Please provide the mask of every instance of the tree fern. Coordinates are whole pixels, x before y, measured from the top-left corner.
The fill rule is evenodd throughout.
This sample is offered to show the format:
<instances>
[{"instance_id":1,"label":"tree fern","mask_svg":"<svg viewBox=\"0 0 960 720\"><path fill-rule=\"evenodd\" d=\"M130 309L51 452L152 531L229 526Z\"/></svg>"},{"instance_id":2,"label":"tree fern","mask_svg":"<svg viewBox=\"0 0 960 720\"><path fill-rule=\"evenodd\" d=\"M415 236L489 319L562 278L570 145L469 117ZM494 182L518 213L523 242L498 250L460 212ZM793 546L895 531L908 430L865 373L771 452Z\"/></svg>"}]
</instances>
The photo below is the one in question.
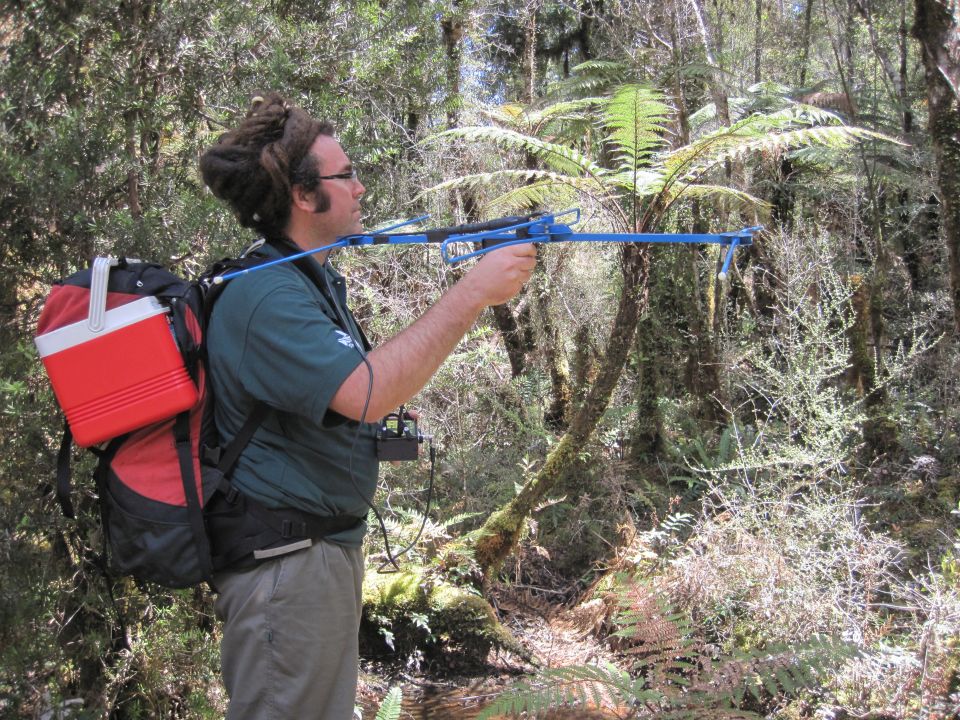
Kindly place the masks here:
<instances>
[{"instance_id":1,"label":"tree fern","mask_svg":"<svg viewBox=\"0 0 960 720\"><path fill-rule=\"evenodd\" d=\"M578 195L605 209L608 218L625 231L651 231L676 203L686 199L707 198L740 209L764 211L767 205L750 193L715 182L714 171L731 163L779 156L813 147L834 157L859 142L890 139L878 133L845 125L836 114L777 95L784 88L757 86L753 96L744 102L742 112L762 105L767 111L748 114L730 125L701 135L684 147L667 149L668 125L673 112L659 91L637 85L624 85L608 97L581 98L536 108L513 104L490 110L487 116L498 125L467 127L447 131L431 138L433 142L456 138L513 151L526 167L495 169L442 182L425 191L432 192L467 187L477 196L487 196L486 210L515 211L548 207L561 201L564 206L578 201ZM531 157L541 165L531 169Z\"/></svg>"}]
</instances>

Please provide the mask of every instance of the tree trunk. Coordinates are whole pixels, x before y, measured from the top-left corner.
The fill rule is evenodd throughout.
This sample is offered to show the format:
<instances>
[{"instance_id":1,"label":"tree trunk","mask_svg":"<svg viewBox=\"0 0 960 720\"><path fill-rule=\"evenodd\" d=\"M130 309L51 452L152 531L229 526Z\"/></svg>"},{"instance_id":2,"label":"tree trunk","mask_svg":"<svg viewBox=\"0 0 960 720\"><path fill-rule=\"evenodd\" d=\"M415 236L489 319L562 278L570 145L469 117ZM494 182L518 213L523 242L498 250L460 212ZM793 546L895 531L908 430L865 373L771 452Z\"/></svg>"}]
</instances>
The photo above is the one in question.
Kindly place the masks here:
<instances>
[{"instance_id":1,"label":"tree trunk","mask_svg":"<svg viewBox=\"0 0 960 720\"><path fill-rule=\"evenodd\" d=\"M800 64L799 87L803 88L806 84L806 79L809 61L809 49L811 32L813 4L815 0L807 0L805 11L801 45L802 51Z\"/></svg>"},{"instance_id":2,"label":"tree trunk","mask_svg":"<svg viewBox=\"0 0 960 720\"><path fill-rule=\"evenodd\" d=\"M905 135L909 133L912 126L912 117L909 100L907 94L907 62L906 49L902 41L900 48L899 68L895 65L884 48L875 23L872 11L872 3L867 0L854 0L857 11L865 21L874 54L884 71L893 89L893 100L900 112L903 130ZM901 24L901 32L905 34L905 17Z\"/></svg>"},{"instance_id":3,"label":"tree trunk","mask_svg":"<svg viewBox=\"0 0 960 720\"><path fill-rule=\"evenodd\" d=\"M524 77L523 102L529 105L533 103L535 97L537 48L537 15L541 5L541 0L533 0L527 4L527 14L524 32Z\"/></svg>"},{"instance_id":4,"label":"tree trunk","mask_svg":"<svg viewBox=\"0 0 960 720\"><path fill-rule=\"evenodd\" d=\"M703 44L707 62L713 70L709 83L710 94L716 109L717 122L723 126L730 126L729 103L722 72L715 56L715 44L712 31L705 14L698 0L688 0L689 4L695 15Z\"/></svg>"},{"instance_id":5,"label":"tree trunk","mask_svg":"<svg viewBox=\"0 0 960 720\"><path fill-rule=\"evenodd\" d=\"M566 428L571 413L572 393L570 372L563 345L563 339L554 317L554 300L556 284L541 270L535 280L534 292L538 309L537 315L543 345L542 347L551 382L551 402L544 415L544 422L547 427L555 431L561 431Z\"/></svg>"},{"instance_id":6,"label":"tree trunk","mask_svg":"<svg viewBox=\"0 0 960 720\"><path fill-rule=\"evenodd\" d=\"M960 335L960 101L957 96L960 85L960 35L958 31L957 0L916 0L913 36L920 42L925 73L929 113L929 128L937 162L938 180L942 228L947 244L954 315L955 332Z\"/></svg>"},{"instance_id":7,"label":"tree trunk","mask_svg":"<svg viewBox=\"0 0 960 720\"><path fill-rule=\"evenodd\" d=\"M755 26L754 30L755 34L754 75L754 83L759 83L761 80L761 64L763 47L762 46L762 0L755 0Z\"/></svg>"},{"instance_id":8,"label":"tree trunk","mask_svg":"<svg viewBox=\"0 0 960 720\"><path fill-rule=\"evenodd\" d=\"M659 364L662 360L662 345L655 334L654 324L648 315L639 321L637 334L635 338L636 374L633 401L636 407L636 419L627 436L628 456L633 463L649 462L650 456L662 448L663 440L663 418L659 407L660 389Z\"/></svg>"},{"instance_id":9,"label":"tree trunk","mask_svg":"<svg viewBox=\"0 0 960 720\"><path fill-rule=\"evenodd\" d=\"M906 2L901 9L901 21L899 31L900 42L899 73L899 84L903 89L902 100L903 104L902 113L902 127L905 136L909 137L913 131L914 118L911 103L911 98L908 90L910 81L909 74L909 58L910 54L909 41L909 33L906 18Z\"/></svg>"},{"instance_id":10,"label":"tree trunk","mask_svg":"<svg viewBox=\"0 0 960 720\"><path fill-rule=\"evenodd\" d=\"M460 7L460 0L454 0L453 6L454 12L441 18L441 27L445 52L447 59L446 67L447 81L447 93L446 106L447 124L449 128L455 128L459 126L459 115L461 99L460 73L461 69L461 41L463 33L463 24L459 13Z\"/></svg>"},{"instance_id":11,"label":"tree trunk","mask_svg":"<svg viewBox=\"0 0 960 720\"><path fill-rule=\"evenodd\" d=\"M574 412L569 429L549 454L543 466L512 500L491 515L478 532L475 550L475 558L486 579L496 572L515 547L526 519L551 490L576 463L607 407L628 357L646 295L649 261L647 248L629 244L622 251L623 292L596 377L583 401Z\"/></svg>"}]
</instances>

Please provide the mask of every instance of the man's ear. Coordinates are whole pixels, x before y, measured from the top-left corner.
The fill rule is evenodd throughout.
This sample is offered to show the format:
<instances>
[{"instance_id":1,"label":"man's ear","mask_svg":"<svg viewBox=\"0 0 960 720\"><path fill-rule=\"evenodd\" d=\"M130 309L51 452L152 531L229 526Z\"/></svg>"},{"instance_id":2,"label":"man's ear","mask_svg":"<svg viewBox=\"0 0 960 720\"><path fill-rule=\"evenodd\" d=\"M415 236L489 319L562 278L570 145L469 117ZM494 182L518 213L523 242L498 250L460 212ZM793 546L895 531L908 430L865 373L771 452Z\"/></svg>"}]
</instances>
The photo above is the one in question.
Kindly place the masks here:
<instances>
[{"instance_id":1,"label":"man's ear","mask_svg":"<svg viewBox=\"0 0 960 720\"><path fill-rule=\"evenodd\" d=\"M296 184L291 187L292 204L304 212L315 212L316 202L314 191L306 191L301 184Z\"/></svg>"}]
</instances>

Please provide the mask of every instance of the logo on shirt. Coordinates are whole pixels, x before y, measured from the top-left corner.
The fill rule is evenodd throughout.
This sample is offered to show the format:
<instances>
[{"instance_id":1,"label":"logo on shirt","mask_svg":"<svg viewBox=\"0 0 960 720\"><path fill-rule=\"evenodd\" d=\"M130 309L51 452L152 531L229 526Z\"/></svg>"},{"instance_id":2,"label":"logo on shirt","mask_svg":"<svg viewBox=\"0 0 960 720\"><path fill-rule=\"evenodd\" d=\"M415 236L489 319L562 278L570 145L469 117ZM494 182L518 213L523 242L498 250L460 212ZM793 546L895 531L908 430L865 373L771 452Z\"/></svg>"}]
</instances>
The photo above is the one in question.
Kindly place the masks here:
<instances>
[{"instance_id":1,"label":"logo on shirt","mask_svg":"<svg viewBox=\"0 0 960 720\"><path fill-rule=\"evenodd\" d=\"M334 330L338 336L338 342L346 347L351 348L355 348L356 346L351 336L347 333L341 330Z\"/></svg>"}]
</instances>

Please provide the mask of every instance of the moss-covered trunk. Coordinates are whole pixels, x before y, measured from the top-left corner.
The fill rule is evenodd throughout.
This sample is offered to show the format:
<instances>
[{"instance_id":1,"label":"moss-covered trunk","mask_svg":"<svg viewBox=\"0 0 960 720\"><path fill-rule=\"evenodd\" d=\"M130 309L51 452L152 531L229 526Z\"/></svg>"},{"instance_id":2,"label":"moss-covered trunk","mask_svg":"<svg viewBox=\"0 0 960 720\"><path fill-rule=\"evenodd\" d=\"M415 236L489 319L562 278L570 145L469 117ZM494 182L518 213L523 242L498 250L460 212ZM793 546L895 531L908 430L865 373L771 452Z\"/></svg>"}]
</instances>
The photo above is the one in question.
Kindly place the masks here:
<instances>
[{"instance_id":1,"label":"moss-covered trunk","mask_svg":"<svg viewBox=\"0 0 960 720\"><path fill-rule=\"evenodd\" d=\"M621 375L631 347L646 294L649 260L646 247L637 245L626 245L623 251L622 264L623 290L604 353L594 380L585 397L574 412L568 430L549 454L542 468L521 490L516 497L490 516L479 532L475 550L476 559L486 578L497 571L515 546L526 518L576 462L582 448L586 445L608 405L611 396Z\"/></svg>"},{"instance_id":2,"label":"moss-covered trunk","mask_svg":"<svg viewBox=\"0 0 960 720\"><path fill-rule=\"evenodd\" d=\"M942 209L942 226L948 248L951 285L956 332L960 335L960 99L957 92L960 87L960 31L955 3L946 3L941 0L916 0L913 35L921 44L925 72L929 110L929 128L937 160L939 193Z\"/></svg>"}]
</instances>

